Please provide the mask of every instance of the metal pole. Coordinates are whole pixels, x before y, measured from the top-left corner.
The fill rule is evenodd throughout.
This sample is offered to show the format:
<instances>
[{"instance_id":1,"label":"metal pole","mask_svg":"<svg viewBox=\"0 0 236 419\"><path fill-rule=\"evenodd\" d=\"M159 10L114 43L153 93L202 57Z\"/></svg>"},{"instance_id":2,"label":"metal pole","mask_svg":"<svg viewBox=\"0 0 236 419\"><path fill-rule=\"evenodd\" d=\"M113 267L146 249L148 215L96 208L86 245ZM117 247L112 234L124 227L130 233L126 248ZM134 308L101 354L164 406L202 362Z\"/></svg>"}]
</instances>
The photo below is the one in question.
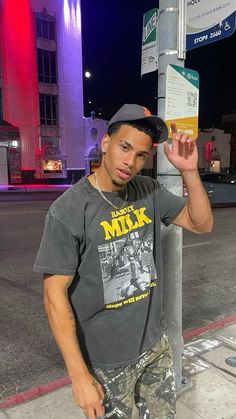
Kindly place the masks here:
<instances>
[{"instance_id":1,"label":"metal pole","mask_svg":"<svg viewBox=\"0 0 236 419\"><path fill-rule=\"evenodd\" d=\"M164 278L164 299L165 309L167 316L167 325L173 353L176 386L177 394L182 390L182 357L183 349L182 326L182 230L172 225L162 229L162 235ZM159 0L159 59L158 92L158 114L164 119L165 111L166 72L168 64L173 64L184 67L185 49L185 0ZM170 164L165 155L162 146L157 146L157 179L171 191L178 195L182 195L183 191L182 178L177 170Z\"/></svg>"}]
</instances>

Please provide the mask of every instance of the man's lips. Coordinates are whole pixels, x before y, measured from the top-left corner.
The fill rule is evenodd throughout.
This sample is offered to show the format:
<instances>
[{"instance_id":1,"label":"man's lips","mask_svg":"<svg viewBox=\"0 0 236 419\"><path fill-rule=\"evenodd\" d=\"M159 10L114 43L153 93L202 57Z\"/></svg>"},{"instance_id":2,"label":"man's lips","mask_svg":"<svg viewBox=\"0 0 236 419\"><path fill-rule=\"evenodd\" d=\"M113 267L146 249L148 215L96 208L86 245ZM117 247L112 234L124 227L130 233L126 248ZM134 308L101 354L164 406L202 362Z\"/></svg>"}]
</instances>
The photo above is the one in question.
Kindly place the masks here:
<instances>
[{"instance_id":1,"label":"man's lips","mask_svg":"<svg viewBox=\"0 0 236 419\"><path fill-rule=\"evenodd\" d=\"M129 171L120 169L117 169L118 175L121 179L126 180L131 176L131 173Z\"/></svg>"}]
</instances>

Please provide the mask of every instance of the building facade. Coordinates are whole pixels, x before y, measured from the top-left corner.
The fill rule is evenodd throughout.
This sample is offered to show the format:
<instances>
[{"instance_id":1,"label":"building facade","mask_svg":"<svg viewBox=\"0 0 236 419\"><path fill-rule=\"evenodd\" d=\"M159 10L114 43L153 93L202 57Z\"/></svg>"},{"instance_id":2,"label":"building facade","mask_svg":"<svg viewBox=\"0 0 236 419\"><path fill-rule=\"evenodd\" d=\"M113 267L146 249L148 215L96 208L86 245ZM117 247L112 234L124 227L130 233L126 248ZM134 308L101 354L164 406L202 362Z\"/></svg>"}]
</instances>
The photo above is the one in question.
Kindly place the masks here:
<instances>
[{"instance_id":1,"label":"building facade","mask_svg":"<svg viewBox=\"0 0 236 419\"><path fill-rule=\"evenodd\" d=\"M220 171L225 172L229 172L230 168L230 151L231 135L223 130L215 128L207 129L200 132L197 139L198 155L199 153L198 167L200 171L214 171L218 172Z\"/></svg>"},{"instance_id":2,"label":"building facade","mask_svg":"<svg viewBox=\"0 0 236 419\"><path fill-rule=\"evenodd\" d=\"M80 0L0 0L0 119L6 132L7 126L12 127L19 131L19 137L14 143L15 154L20 155L21 175L21 182L28 182L41 181L47 179L60 179L67 178L67 170L84 171L85 166L84 157L85 142L84 137L83 101L82 51L81 28L81 15ZM12 143L0 140L0 149L6 148L6 152L2 152L2 161L6 157L9 173L9 157Z\"/></svg>"},{"instance_id":3,"label":"building facade","mask_svg":"<svg viewBox=\"0 0 236 419\"><path fill-rule=\"evenodd\" d=\"M226 132L231 134L231 138L230 147L231 148L230 155L230 171L232 174L236 174L236 111L230 114L226 114L222 116L222 124L223 128Z\"/></svg>"}]
</instances>

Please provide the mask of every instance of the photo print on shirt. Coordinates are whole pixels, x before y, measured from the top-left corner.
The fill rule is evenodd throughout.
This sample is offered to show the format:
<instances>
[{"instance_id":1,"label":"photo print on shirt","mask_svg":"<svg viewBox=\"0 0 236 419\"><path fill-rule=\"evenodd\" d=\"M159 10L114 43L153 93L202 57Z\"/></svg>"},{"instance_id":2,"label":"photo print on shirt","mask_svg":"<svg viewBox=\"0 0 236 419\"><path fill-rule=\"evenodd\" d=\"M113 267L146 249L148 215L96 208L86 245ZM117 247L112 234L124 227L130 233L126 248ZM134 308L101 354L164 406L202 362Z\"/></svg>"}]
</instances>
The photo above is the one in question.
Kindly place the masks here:
<instances>
[{"instance_id":1,"label":"photo print on shirt","mask_svg":"<svg viewBox=\"0 0 236 419\"><path fill-rule=\"evenodd\" d=\"M153 256L153 236L151 232L147 237L145 241L141 240L138 231L131 233L120 239L107 243L98 246L99 257L101 269L104 293L104 301L107 308L118 308L128 303L132 303L144 298L148 297L151 287L156 285L157 276Z\"/></svg>"}]
</instances>

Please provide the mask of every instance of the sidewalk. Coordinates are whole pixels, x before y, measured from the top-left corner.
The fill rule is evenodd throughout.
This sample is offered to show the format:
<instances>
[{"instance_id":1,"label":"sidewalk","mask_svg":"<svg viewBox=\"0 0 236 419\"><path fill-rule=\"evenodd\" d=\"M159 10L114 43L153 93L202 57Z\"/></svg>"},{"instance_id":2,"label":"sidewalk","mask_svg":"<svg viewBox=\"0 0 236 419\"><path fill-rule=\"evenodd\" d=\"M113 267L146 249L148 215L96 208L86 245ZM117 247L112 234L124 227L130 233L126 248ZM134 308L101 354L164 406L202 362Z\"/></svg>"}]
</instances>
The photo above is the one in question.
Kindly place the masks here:
<instances>
[{"instance_id":1,"label":"sidewalk","mask_svg":"<svg viewBox=\"0 0 236 419\"><path fill-rule=\"evenodd\" d=\"M176 419L236 419L236 316L232 316L226 321L219 321L202 328L183 334L186 342L183 360L183 375L187 380L186 389L179 398L177 402L177 412ZM36 398L13 406L14 399L10 398L0 405L3 409L0 413L0 419L85 419L85 417L79 408L74 405L70 385L65 385L58 389ZM138 417L134 411L133 419Z\"/></svg>"},{"instance_id":2,"label":"sidewalk","mask_svg":"<svg viewBox=\"0 0 236 419\"><path fill-rule=\"evenodd\" d=\"M34 193L41 192L58 192L67 190L67 189L73 185L69 184L29 184L9 185L4 185L0 184L0 193L7 193L12 194L30 192L36 192Z\"/></svg>"}]
</instances>

